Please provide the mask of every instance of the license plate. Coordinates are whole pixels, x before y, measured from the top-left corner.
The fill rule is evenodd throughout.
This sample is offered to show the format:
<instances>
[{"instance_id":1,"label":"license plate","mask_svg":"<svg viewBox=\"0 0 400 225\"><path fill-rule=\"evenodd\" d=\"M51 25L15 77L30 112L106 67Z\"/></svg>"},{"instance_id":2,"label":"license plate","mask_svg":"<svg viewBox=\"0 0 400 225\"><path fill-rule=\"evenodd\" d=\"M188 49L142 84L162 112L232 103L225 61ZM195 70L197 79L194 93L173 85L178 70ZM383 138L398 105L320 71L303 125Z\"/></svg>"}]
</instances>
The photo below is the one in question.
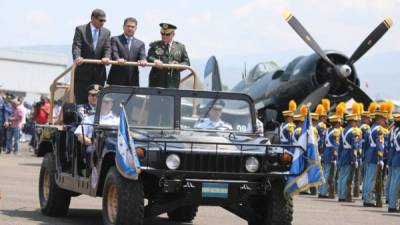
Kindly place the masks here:
<instances>
[{"instance_id":1,"label":"license plate","mask_svg":"<svg viewBox=\"0 0 400 225\"><path fill-rule=\"evenodd\" d=\"M202 186L202 197L205 198L228 198L228 184L220 183L203 183Z\"/></svg>"}]
</instances>

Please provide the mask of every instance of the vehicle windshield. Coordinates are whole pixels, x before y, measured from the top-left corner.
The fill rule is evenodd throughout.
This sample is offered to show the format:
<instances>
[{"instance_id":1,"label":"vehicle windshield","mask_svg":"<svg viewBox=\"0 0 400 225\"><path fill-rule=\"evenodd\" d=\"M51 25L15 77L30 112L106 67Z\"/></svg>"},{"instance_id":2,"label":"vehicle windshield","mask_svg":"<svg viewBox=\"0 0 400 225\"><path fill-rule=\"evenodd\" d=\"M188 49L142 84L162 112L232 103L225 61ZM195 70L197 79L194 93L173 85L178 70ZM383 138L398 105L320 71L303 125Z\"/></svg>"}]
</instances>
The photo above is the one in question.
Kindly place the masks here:
<instances>
[{"instance_id":1,"label":"vehicle windshield","mask_svg":"<svg viewBox=\"0 0 400 225\"><path fill-rule=\"evenodd\" d=\"M129 126L144 127L152 127L169 128L173 128L174 110L174 96L143 95L136 94L138 95L132 95L128 103L125 107L125 111L126 113ZM127 100L130 94L118 93L105 94L101 102L102 103L100 115L105 114L104 110L107 110L107 106L103 107L103 105L107 105L110 98L112 102L112 114L118 116L120 115L121 109L121 103ZM101 115L99 123L102 124Z\"/></svg>"},{"instance_id":2,"label":"vehicle windshield","mask_svg":"<svg viewBox=\"0 0 400 225\"><path fill-rule=\"evenodd\" d=\"M243 100L239 100L223 99L219 98L215 99L209 98L199 98L183 97L181 100L181 129L202 129L230 131L249 132L253 132L252 118L249 103Z\"/></svg>"},{"instance_id":3,"label":"vehicle windshield","mask_svg":"<svg viewBox=\"0 0 400 225\"><path fill-rule=\"evenodd\" d=\"M163 95L148 95L134 94L129 100L125 107L125 111L128 119L129 126L140 127L146 128L147 127L155 128L172 129L176 128L180 129L211 130L230 131L245 132L253 132L252 116L249 103L244 100L237 100L217 98L183 97L180 98L180 109L175 110L175 96ZM112 115L115 117L119 117L121 110L121 103L127 100L130 94L125 93L108 93L103 96L101 102L99 123L104 125L107 123L102 121L102 115ZM179 120L174 127L174 119ZM174 113L179 113L180 110L180 115L175 116Z\"/></svg>"}]
</instances>

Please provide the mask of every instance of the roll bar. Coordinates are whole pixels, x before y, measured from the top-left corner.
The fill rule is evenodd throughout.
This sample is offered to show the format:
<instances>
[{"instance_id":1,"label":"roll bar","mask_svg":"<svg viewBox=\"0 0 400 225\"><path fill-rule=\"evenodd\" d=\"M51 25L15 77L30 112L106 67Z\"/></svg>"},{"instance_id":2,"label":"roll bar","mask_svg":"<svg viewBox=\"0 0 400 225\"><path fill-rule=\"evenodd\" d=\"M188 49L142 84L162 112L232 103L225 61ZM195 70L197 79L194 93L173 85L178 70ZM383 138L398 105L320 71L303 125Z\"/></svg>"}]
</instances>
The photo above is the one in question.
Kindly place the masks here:
<instances>
[{"instance_id":1,"label":"roll bar","mask_svg":"<svg viewBox=\"0 0 400 225\"><path fill-rule=\"evenodd\" d=\"M50 86L50 103L51 105L49 119L50 123L53 123L53 112L55 93L57 89L57 84L61 78L66 77L70 71L70 83L64 96L65 97L65 101L71 103L75 102L74 89L75 71L78 66L81 66L75 63L70 66L62 73L55 78ZM197 73L193 67L185 65L177 64L163 64L159 67L170 69L188 70L192 73L181 79L181 82L187 80L192 76L194 77L193 82L193 90L196 90L197 81L199 77ZM141 66L136 62L126 62L122 64L116 61L110 60L107 65L114 65L127 66L136 67ZM83 59L81 64L103 64L101 60L91 59ZM156 67L156 63L147 63L145 67Z\"/></svg>"}]
</instances>

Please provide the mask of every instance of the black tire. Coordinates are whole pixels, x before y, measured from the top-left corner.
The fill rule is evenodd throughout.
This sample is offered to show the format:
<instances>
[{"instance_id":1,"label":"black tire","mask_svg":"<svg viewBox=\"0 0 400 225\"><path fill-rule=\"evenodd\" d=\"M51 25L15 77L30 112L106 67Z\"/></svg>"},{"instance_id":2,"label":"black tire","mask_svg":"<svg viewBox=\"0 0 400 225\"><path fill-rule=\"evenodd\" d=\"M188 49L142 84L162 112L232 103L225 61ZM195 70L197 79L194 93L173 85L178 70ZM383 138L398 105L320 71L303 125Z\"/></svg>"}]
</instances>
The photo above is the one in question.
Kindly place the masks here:
<instances>
[{"instance_id":1,"label":"black tire","mask_svg":"<svg viewBox=\"0 0 400 225\"><path fill-rule=\"evenodd\" d=\"M144 200L143 185L140 180L134 181L123 178L115 168L116 167L112 167L108 172L106 178L103 191L103 207L102 212L103 220L103 224L108 225L142 225L144 216ZM115 210L113 213L110 208L114 208Z\"/></svg>"},{"instance_id":2,"label":"black tire","mask_svg":"<svg viewBox=\"0 0 400 225\"><path fill-rule=\"evenodd\" d=\"M71 197L71 193L68 191L59 187L55 181L56 171L55 158L53 153L47 153L44 157L42 163L40 171L39 184L39 200L42 214L49 216L65 216L67 213L69 208Z\"/></svg>"},{"instance_id":3,"label":"black tire","mask_svg":"<svg viewBox=\"0 0 400 225\"><path fill-rule=\"evenodd\" d=\"M196 215L198 210L198 206L182 206L184 207L180 207L172 211L167 213L169 220L179 222L190 222L194 219Z\"/></svg>"},{"instance_id":4,"label":"black tire","mask_svg":"<svg viewBox=\"0 0 400 225\"><path fill-rule=\"evenodd\" d=\"M291 225L293 218L293 201L290 196L286 196L284 192L285 182L284 180L280 180L272 182L272 189L266 198L261 198L256 201L253 205L254 209L259 216L258 219L254 220L248 222L249 225Z\"/></svg>"}]
</instances>

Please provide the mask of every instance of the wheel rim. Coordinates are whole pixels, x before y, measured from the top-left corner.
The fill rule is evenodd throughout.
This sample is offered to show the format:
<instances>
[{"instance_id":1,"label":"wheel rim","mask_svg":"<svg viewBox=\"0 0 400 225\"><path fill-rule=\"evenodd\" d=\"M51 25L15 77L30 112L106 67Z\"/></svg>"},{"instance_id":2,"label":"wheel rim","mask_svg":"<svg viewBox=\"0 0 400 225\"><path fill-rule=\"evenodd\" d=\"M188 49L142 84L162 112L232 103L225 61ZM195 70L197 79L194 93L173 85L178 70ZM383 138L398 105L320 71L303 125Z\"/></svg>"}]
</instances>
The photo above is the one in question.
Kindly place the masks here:
<instances>
[{"instance_id":1,"label":"wheel rim","mask_svg":"<svg viewBox=\"0 0 400 225\"><path fill-rule=\"evenodd\" d=\"M43 198L45 203L47 203L49 195L50 189L50 176L47 170L44 170L43 179L42 188L43 186Z\"/></svg>"},{"instance_id":2,"label":"wheel rim","mask_svg":"<svg viewBox=\"0 0 400 225\"><path fill-rule=\"evenodd\" d=\"M113 224L115 224L116 219L117 215L118 205L117 190L115 185L111 184L108 190L107 197L107 214L109 221Z\"/></svg>"}]
</instances>

